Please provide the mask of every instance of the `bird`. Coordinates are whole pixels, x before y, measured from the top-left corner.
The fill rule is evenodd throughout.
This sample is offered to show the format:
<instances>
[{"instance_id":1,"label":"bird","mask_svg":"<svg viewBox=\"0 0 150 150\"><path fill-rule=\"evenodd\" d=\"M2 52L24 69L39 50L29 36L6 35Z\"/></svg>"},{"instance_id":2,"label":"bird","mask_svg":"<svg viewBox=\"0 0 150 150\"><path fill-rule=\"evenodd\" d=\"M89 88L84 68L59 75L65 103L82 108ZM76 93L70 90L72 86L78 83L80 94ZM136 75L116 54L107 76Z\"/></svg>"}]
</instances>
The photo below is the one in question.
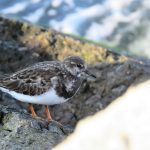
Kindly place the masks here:
<instances>
[{"instance_id":1,"label":"bird","mask_svg":"<svg viewBox=\"0 0 150 150\"><path fill-rule=\"evenodd\" d=\"M83 80L89 77L96 78L93 74L88 71L87 66L85 62L81 57L77 56L68 56L62 61L45 61L37 63L31 66L25 68L9 75L6 75L2 78L0 78L0 89L1 91L10 95L15 99L24 102L28 103L28 107L31 112L31 114L33 118L38 117L36 112L35 111L33 105L36 104L44 105L45 109L46 120L49 122L53 120L51 114L49 110L49 105L51 105L60 104L65 102L72 98L77 92L79 89L81 85Z\"/></svg>"}]
</instances>

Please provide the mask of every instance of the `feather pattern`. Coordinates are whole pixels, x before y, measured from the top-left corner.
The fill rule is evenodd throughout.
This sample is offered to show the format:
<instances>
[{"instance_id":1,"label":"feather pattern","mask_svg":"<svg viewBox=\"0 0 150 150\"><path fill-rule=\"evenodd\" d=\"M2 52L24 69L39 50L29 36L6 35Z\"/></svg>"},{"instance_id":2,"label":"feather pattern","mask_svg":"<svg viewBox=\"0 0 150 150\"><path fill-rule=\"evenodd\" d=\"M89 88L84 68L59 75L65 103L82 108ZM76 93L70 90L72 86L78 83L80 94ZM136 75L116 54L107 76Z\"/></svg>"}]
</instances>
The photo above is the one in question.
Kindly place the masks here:
<instances>
[{"instance_id":1,"label":"feather pattern","mask_svg":"<svg viewBox=\"0 0 150 150\"><path fill-rule=\"evenodd\" d=\"M69 57L64 60L63 62L55 61L49 61L41 62L12 74L4 77L5 78L0 78L0 90L7 93L11 95L15 98L21 101L40 104L57 104L63 102L64 102L73 96L78 90L82 82L81 75L85 70L86 72L86 66L84 62L80 57L74 56L73 57ZM44 99L43 101L41 100Z\"/></svg>"}]
</instances>

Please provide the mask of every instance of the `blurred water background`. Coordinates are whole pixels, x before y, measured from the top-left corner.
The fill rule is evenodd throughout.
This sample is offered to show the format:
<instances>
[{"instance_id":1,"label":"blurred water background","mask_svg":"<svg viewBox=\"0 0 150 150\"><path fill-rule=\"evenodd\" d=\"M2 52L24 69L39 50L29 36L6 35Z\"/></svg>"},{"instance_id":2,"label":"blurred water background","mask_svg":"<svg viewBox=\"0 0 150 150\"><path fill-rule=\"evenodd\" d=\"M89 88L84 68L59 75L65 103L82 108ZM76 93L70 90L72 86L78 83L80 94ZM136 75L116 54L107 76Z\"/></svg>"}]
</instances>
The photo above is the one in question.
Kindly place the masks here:
<instances>
[{"instance_id":1,"label":"blurred water background","mask_svg":"<svg viewBox=\"0 0 150 150\"><path fill-rule=\"evenodd\" d=\"M150 49L149 51L150 43L150 0L0 0L0 14L19 19L26 20L34 24L39 25L46 27L50 27L58 31L76 36L80 36L93 41L100 43L106 47L110 47L118 50L129 51L134 54L138 54L140 56L145 56L150 58Z\"/></svg>"}]
</instances>

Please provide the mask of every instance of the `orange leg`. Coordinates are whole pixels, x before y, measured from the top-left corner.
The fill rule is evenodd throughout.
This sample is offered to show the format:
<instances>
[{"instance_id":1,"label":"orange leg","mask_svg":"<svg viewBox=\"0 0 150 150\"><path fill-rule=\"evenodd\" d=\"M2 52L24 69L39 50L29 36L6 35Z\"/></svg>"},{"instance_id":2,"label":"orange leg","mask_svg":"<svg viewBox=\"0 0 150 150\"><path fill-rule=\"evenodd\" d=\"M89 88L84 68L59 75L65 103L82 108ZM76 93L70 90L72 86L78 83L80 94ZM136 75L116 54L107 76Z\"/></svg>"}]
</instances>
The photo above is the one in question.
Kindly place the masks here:
<instances>
[{"instance_id":1,"label":"orange leg","mask_svg":"<svg viewBox=\"0 0 150 150\"><path fill-rule=\"evenodd\" d=\"M51 113L50 113L48 105L46 105L45 108L45 112L48 122L51 122L52 120Z\"/></svg>"},{"instance_id":2,"label":"orange leg","mask_svg":"<svg viewBox=\"0 0 150 150\"><path fill-rule=\"evenodd\" d=\"M34 108L32 104L29 104L29 110L31 111L32 115L33 118L37 117L37 115L35 111L34 112Z\"/></svg>"}]
</instances>

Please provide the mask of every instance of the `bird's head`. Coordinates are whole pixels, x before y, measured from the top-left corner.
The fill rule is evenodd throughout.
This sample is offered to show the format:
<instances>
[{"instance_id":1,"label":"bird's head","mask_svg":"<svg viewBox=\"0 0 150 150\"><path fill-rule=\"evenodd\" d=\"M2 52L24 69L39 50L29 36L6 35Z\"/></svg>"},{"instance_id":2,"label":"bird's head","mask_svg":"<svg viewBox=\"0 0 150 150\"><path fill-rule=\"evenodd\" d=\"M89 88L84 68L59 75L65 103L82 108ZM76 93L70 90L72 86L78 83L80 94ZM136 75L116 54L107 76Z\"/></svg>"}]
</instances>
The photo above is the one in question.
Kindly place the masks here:
<instances>
[{"instance_id":1,"label":"bird's head","mask_svg":"<svg viewBox=\"0 0 150 150\"><path fill-rule=\"evenodd\" d=\"M67 70L69 72L73 75L78 77L81 78L85 79L86 78L90 77L97 78L87 70L87 66L84 61L84 60L77 56L69 56L71 57L67 57L63 62L64 66Z\"/></svg>"}]
</instances>

